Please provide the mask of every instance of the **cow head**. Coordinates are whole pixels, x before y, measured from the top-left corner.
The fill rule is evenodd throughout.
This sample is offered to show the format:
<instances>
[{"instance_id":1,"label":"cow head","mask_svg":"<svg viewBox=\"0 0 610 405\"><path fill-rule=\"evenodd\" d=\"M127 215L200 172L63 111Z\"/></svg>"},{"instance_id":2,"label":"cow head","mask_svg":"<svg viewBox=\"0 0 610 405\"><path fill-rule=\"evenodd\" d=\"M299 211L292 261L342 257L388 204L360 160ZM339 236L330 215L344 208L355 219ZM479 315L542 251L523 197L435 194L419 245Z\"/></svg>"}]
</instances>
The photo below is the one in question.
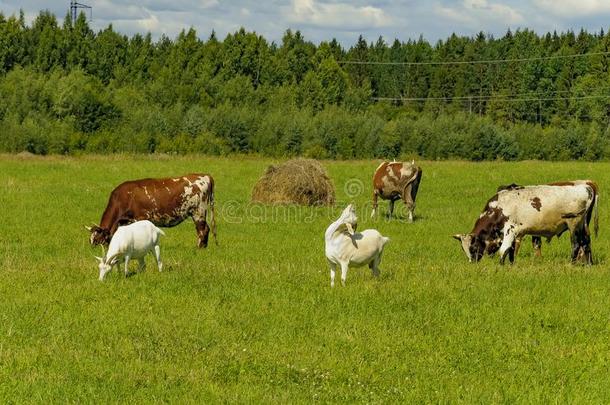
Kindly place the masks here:
<instances>
[{"instance_id":1,"label":"cow head","mask_svg":"<svg viewBox=\"0 0 610 405\"><path fill-rule=\"evenodd\" d=\"M483 256L485 252L486 248L486 244L483 239L476 235L471 233L472 234L459 234L453 235L453 238L459 241L463 250L470 262L478 262Z\"/></svg>"},{"instance_id":2,"label":"cow head","mask_svg":"<svg viewBox=\"0 0 610 405\"><path fill-rule=\"evenodd\" d=\"M101 246L108 245L110 242L111 236L109 230L100 227L96 225L91 226L84 226L90 233L90 241L91 245L103 245Z\"/></svg>"}]
</instances>

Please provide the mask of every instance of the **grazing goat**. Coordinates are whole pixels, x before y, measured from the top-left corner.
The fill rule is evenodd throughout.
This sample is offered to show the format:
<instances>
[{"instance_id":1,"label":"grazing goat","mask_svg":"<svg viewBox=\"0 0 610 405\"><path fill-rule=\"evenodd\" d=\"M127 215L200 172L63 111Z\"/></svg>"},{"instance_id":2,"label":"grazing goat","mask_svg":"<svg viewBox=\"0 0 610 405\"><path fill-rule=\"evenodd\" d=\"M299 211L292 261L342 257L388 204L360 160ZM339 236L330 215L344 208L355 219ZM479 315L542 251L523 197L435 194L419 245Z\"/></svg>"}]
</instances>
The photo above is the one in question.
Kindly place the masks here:
<instances>
[{"instance_id":1,"label":"grazing goat","mask_svg":"<svg viewBox=\"0 0 610 405\"><path fill-rule=\"evenodd\" d=\"M338 220L332 223L327 229L325 235L325 253L330 267L331 287L334 287L335 271L338 265L341 267L341 279L342 285L345 285L348 267L359 267L367 264L376 278L379 274L379 265L384 246L390 239L383 236L376 230L372 229L368 229L361 232L355 232L357 225L357 218L354 207L351 203L344 210Z\"/></svg>"},{"instance_id":2,"label":"grazing goat","mask_svg":"<svg viewBox=\"0 0 610 405\"><path fill-rule=\"evenodd\" d=\"M96 257L99 262L99 280L102 281L107 273L111 271L112 266L116 265L118 270L119 264L119 260L124 259L125 275L128 276L128 265L130 259L138 259L139 263L139 270L143 269L145 265L144 258L148 253L154 251L157 264L159 271L162 271L159 242L160 235L165 235L163 231L158 228L151 222L147 220L141 220L128 225L119 227L111 239L108 250L104 258Z\"/></svg>"}]
</instances>

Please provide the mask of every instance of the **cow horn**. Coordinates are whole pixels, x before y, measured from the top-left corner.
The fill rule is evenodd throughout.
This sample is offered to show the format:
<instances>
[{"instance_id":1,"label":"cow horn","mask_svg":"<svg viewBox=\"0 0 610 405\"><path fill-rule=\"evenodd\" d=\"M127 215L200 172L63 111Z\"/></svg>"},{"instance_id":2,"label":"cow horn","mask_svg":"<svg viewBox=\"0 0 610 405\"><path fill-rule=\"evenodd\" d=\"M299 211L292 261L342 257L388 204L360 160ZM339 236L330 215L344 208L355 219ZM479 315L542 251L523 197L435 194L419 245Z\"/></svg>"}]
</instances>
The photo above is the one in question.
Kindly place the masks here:
<instances>
[{"instance_id":1,"label":"cow horn","mask_svg":"<svg viewBox=\"0 0 610 405\"><path fill-rule=\"evenodd\" d=\"M100 263L103 262L103 258L96 256L93 257L98 260Z\"/></svg>"},{"instance_id":2,"label":"cow horn","mask_svg":"<svg viewBox=\"0 0 610 405\"><path fill-rule=\"evenodd\" d=\"M88 231L91 232L93 231L93 228L99 228L99 225L95 224L96 223L91 223L91 226L86 226L85 224L84 228Z\"/></svg>"},{"instance_id":3,"label":"cow horn","mask_svg":"<svg viewBox=\"0 0 610 405\"><path fill-rule=\"evenodd\" d=\"M451 236L453 237L453 238L459 241L461 241L463 237L463 235L461 234L456 234Z\"/></svg>"}]
</instances>

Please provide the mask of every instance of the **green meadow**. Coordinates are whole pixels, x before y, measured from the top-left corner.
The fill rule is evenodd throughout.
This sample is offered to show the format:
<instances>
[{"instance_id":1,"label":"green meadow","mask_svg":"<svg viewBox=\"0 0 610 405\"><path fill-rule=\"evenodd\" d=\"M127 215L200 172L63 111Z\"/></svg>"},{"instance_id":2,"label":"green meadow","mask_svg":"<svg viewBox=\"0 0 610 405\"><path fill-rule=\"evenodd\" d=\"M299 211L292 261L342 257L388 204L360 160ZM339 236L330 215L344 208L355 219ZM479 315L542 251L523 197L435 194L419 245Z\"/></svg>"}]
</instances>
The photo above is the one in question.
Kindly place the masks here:
<instances>
[{"instance_id":1,"label":"green meadow","mask_svg":"<svg viewBox=\"0 0 610 405\"><path fill-rule=\"evenodd\" d=\"M0 160L0 401L47 403L221 402L256 403L356 402L609 403L610 399L610 265L609 239L610 163L566 162L418 162L424 171L417 201L416 222L407 224L403 204L396 204L398 219L386 220L387 201L381 203L381 217L370 220L371 176L379 161L323 161L336 187L338 202L334 208L272 207L249 204L251 188L268 165L279 161L252 157L233 158L144 156L37 157L1 155ZM147 270L128 277L113 271L100 283L95 258L102 250L90 247L84 226L99 221L112 188L128 179L178 175L190 172L208 172L215 178L219 245L198 250L192 220L167 230L160 247L165 271L157 273L152 256L147 257ZM570 246L568 234L543 245L541 258L535 257L527 238L514 265L499 266L497 256L470 265L452 234L469 231L484 205L499 184L530 184L589 177L600 184L600 235L591 242L595 264L589 267L569 264ZM350 269L346 287L331 288L324 252L324 231L350 201L355 203L360 219L358 229L375 228L391 239L384 253L379 280L373 278L368 268Z\"/></svg>"}]
</instances>

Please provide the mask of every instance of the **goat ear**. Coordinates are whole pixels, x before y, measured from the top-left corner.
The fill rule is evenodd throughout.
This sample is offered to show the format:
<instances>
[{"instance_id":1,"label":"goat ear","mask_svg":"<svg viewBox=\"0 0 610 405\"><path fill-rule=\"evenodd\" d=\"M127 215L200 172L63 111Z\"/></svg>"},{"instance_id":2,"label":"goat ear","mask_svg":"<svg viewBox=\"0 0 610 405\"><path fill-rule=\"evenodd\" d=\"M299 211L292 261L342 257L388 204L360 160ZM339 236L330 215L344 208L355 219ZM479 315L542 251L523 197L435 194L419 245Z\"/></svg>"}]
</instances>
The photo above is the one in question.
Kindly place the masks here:
<instances>
[{"instance_id":1,"label":"goat ear","mask_svg":"<svg viewBox=\"0 0 610 405\"><path fill-rule=\"evenodd\" d=\"M453 238L461 242L463 239L464 235L462 234L456 234L451 236L453 237Z\"/></svg>"}]
</instances>

